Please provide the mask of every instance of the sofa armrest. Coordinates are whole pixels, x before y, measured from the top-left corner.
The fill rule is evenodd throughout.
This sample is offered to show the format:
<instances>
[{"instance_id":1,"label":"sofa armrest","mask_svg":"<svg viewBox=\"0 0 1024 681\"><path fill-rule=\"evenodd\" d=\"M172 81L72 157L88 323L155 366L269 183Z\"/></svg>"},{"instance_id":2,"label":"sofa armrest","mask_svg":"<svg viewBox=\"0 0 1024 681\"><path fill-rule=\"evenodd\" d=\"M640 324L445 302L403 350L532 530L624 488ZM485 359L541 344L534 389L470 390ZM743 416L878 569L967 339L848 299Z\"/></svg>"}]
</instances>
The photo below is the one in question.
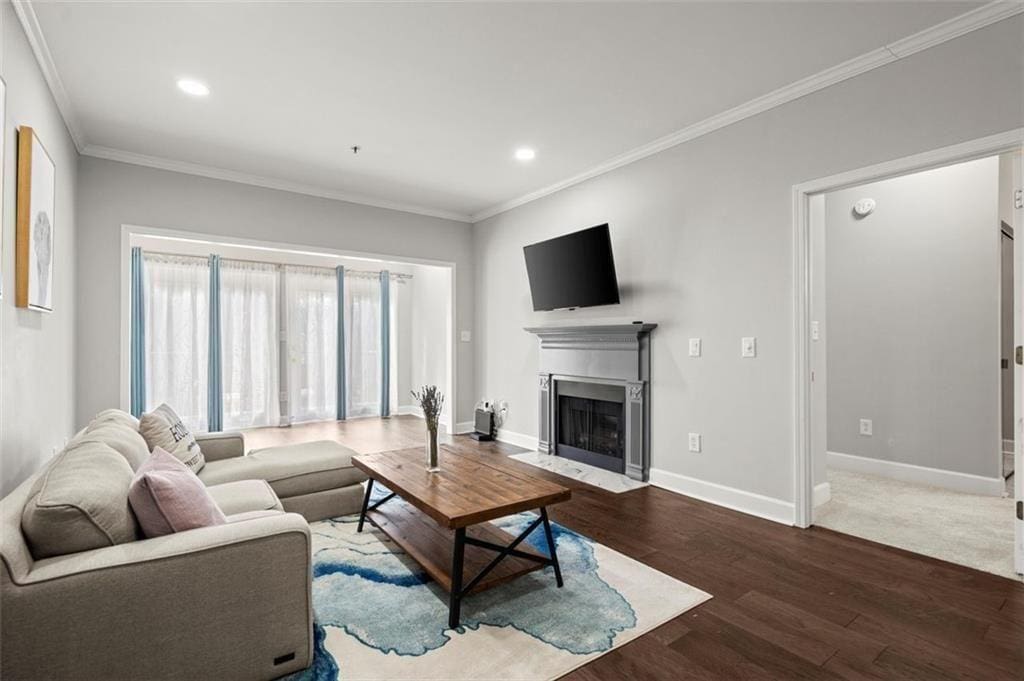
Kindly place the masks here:
<instances>
[{"instance_id":1,"label":"sofa armrest","mask_svg":"<svg viewBox=\"0 0 1024 681\"><path fill-rule=\"evenodd\" d=\"M208 461L215 461L230 458L243 456L245 452L244 437L241 432L235 432L225 431L199 434L195 436L204 457Z\"/></svg>"},{"instance_id":2,"label":"sofa armrest","mask_svg":"<svg viewBox=\"0 0 1024 681\"><path fill-rule=\"evenodd\" d=\"M4 655L0 674L5 678L271 679L305 668L312 660L311 549L309 527L301 515L276 514L38 561L22 581L14 583L5 569L0 587Z\"/></svg>"}]
</instances>

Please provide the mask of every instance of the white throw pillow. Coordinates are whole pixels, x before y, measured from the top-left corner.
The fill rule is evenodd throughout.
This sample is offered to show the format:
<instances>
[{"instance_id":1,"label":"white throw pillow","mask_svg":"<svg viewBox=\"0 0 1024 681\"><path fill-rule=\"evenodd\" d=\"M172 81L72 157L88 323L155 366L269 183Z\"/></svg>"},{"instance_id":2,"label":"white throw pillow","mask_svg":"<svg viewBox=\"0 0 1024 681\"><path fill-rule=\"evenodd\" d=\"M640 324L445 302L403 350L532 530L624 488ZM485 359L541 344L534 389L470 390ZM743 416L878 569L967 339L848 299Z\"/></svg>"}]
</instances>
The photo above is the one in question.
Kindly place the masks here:
<instances>
[{"instance_id":1,"label":"white throw pillow","mask_svg":"<svg viewBox=\"0 0 1024 681\"><path fill-rule=\"evenodd\" d=\"M194 436L173 409L166 404L162 404L153 411L142 415L139 424L139 431L144 438L150 450L153 451L158 447L172 454L196 474L205 466L205 459Z\"/></svg>"}]
</instances>

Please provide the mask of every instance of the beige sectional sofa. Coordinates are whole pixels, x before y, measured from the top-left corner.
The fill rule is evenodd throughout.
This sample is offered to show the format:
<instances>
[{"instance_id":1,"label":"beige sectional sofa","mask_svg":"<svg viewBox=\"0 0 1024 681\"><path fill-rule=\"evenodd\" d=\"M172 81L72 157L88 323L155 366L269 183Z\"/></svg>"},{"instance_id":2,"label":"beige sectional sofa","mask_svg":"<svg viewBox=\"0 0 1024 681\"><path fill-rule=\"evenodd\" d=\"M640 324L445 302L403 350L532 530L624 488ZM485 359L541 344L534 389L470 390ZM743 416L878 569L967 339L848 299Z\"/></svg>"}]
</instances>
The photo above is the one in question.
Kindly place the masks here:
<instances>
[{"instance_id":1,"label":"beige sectional sofa","mask_svg":"<svg viewBox=\"0 0 1024 681\"><path fill-rule=\"evenodd\" d=\"M222 433L197 437L207 462L199 474L229 523L149 539L141 538L126 496L133 472L149 454L133 416L108 409L75 436L62 453L0 502L0 679L273 679L307 667L313 658L309 521L355 512L360 507L362 474L351 466L352 452L333 441L265 449L245 455L242 435Z\"/></svg>"}]
</instances>

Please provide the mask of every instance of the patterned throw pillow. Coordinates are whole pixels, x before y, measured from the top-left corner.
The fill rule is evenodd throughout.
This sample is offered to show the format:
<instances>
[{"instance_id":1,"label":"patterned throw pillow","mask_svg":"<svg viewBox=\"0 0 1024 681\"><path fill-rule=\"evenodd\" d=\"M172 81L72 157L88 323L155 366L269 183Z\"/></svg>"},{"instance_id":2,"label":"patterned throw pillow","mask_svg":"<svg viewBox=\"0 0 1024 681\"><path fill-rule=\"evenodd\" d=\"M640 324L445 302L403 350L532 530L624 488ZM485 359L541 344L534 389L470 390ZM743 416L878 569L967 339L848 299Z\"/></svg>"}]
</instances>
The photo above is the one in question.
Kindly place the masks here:
<instances>
[{"instance_id":1,"label":"patterned throw pillow","mask_svg":"<svg viewBox=\"0 0 1024 681\"><path fill-rule=\"evenodd\" d=\"M153 411L142 415L139 424L139 431L152 452L158 447L172 454L188 467L193 473L197 473L205 466L205 459L194 436L173 409L166 404L162 404Z\"/></svg>"}]
</instances>

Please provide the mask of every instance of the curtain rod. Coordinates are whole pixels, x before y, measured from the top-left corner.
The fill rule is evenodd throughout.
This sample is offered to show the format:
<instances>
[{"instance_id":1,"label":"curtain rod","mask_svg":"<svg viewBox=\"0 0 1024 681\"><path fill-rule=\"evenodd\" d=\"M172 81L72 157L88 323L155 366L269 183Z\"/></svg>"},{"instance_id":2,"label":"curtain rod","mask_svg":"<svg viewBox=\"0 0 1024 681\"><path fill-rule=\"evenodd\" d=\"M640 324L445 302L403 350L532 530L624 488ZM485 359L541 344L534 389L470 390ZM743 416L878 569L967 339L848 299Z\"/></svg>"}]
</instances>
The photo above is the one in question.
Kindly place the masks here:
<instances>
[{"instance_id":1,"label":"curtain rod","mask_svg":"<svg viewBox=\"0 0 1024 681\"><path fill-rule=\"evenodd\" d=\"M224 257L223 260L242 262L283 267L305 267L330 271L334 271L335 267L319 265L291 265L267 261L241 258ZM151 254L185 258L192 258L198 260L207 260L208 256L160 251L149 250L143 249L143 255L147 253ZM358 270L345 267L345 273L357 275L378 276L382 270ZM410 279L415 278L410 274L393 272L389 272L390 278L401 279Z\"/></svg>"}]
</instances>

